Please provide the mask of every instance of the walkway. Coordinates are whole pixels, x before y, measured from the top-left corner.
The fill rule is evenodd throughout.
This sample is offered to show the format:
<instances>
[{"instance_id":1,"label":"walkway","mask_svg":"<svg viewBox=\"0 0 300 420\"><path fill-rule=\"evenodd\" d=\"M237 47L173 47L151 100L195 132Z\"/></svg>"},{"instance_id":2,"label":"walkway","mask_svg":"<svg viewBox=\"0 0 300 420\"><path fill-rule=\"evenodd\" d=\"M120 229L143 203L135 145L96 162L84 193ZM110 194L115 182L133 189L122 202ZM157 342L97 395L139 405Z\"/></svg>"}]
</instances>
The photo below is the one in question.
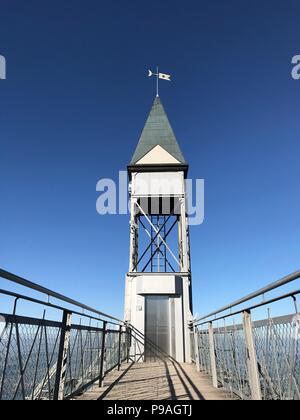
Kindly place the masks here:
<instances>
[{"instance_id":1,"label":"walkway","mask_svg":"<svg viewBox=\"0 0 300 420\"><path fill-rule=\"evenodd\" d=\"M234 399L229 393L222 390L213 388L210 378L205 374L197 371L195 365L173 363L169 361L165 362L160 361L152 363L135 363L122 365L120 372L116 371L111 372L105 379L103 388L99 388L95 386L83 395L76 398L79 400L182 400L223 400Z\"/></svg>"}]
</instances>

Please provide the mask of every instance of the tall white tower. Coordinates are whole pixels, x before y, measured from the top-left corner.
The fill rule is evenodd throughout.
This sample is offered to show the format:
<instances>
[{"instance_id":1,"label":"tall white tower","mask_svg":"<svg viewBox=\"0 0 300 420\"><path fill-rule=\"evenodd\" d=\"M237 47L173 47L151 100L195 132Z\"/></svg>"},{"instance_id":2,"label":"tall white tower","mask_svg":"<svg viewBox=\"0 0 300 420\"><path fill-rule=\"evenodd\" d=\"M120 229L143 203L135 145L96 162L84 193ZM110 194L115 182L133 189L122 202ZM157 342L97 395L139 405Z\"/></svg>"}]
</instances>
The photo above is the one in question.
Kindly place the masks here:
<instances>
[{"instance_id":1,"label":"tall white tower","mask_svg":"<svg viewBox=\"0 0 300 420\"><path fill-rule=\"evenodd\" d=\"M148 361L157 357L156 346L179 362L190 362L190 337L189 322L192 318L192 295L190 257L189 230L187 223L185 179L188 171L188 166L182 154L169 121L158 95L153 104L128 170L130 182L131 217L130 222L130 258L129 271L126 277L125 306L125 320L145 335L146 341L142 360Z\"/></svg>"}]
</instances>

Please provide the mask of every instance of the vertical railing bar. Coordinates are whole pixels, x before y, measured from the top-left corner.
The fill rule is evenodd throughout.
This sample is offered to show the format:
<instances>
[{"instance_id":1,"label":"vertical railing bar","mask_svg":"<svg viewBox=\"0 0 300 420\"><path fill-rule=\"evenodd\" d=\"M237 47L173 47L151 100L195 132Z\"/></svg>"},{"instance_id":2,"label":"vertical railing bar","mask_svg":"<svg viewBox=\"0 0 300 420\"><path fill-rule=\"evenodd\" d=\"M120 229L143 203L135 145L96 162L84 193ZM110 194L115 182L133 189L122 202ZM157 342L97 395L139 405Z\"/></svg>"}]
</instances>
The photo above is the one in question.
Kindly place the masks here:
<instances>
[{"instance_id":1,"label":"vertical railing bar","mask_svg":"<svg viewBox=\"0 0 300 420\"><path fill-rule=\"evenodd\" d=\"M126 337L127 353L127 363L129 363L130 359L130 354L131 338L131 329L128 327L126 327L127 334Z\"/></svg>"},{"instance_id":2,"label":"vertical railing bar","mask_svg":"<svg viewBox=\"0 0 300 420\"><path fill-rule=\"evenodd\" d=\"M92 332L90 329L89 334L90 350L90 372L92 378L93 361L92 344ZM91 327L91 320L90 318L89 326Z\"/></svg>"},{"instance_id":3,"label":"vertical railing bar","mask_svg":"<svg viewBox=\"0 0 300 420\"><path fill-rule=\"evenodd\" d=\"M103 384L103 377L104 359L105 347L106 335L107 325L107 321L103 321L102 341L101 346L101 356L100 363L99 382L99 387L101 388Z\"/></svg>"},{"instance_id":4,"label":"vertical railing bar","mask_svg":"<svg viewBox=\"0 0 300 420\"><path fill-rule=\"evenodd\" d=\"M97 334L98 338L98 353L97 351L98 355L97 359L98 367L98 371L100 374L100 364L101 356L100 352L101 350L100 337L100 333L98 330Z\"/></svg>"},{"instance_id":5,"label":"vertical railing bar","mask_svg":"<svg viewBox=\"0 0 300 420\"><path fill-rule=\"evenodd\" d=\"M218 323L217 330L217 334L215 350L215 355L217 351L220 353L219 361L220 379L222 386L225 387L224 365L224 354L223 350L221 346L222 342L222 339L220 338L221 334L219 325L219 321L217 321Z\"/></svg>"},{"instance_id":6,"label":"vertical railing bar","mask_svg":"<svg viewBox=\"0 0 300 420\"><path fill-rule=\"evenodd\" d=\"M198 334L198 330L196 326L195 325L193 329L194 341L194 346L195 350L194 351L195 355L195 359L196 365L198 372L200 371L200 363L199 348L199 344L198 342L199 338Z\"/></svg>"},{"instance_id":7,"label":"vertical railing bar","mask_svg":"<svg viewBox=\"0 0 300 420\"><path fill-rule=\"evenodd\" d=\"M61 334L59 347L57 367L56 374L53 400L64 400L64 392L66 375L66 371L68 355L68 351L70 342L70 338L72 317L72 313L65 310L63 313Z\"/></svg>"},{"instance_id":8,"label":"vertical railing bar","mask_svg":"<svg viewBox=\"0 0 300 420\"><path fill-rule=\"evenodd\" d=\"M244 328L247 356L248 374L251 392L252 400L262 400L260 380L259 375L257 359L254 339L253 335L251 315L251 311L244 311L243 314Z\"/></svg>"},{"instance_id":9,"label":"vertical railing bar","mask_svg":"<svg viewBox=\"0 0 300 420\"><path fill-rule=\"evenodd\" d=\"M210 359L211 361L211 370L213 385L215 388L219 388L218 387L217 371L216 364L215 348L214 341L214 333L212 321L211 323L210 321L208 325L209 337Z\"/></svg>"},{"instance_id":10,"label":"vertical railing bar","mask_svg":"<svg viewBox=\"0 0 300 420\"><path fill-rule=\"evenodd\" d=\"M67 363L66 368L66 382L68 378L68 374L69 374L70 381L69 379L70 386L70 393L74 392L73 391L73 387L72 372L72 366L71 343L71 335L70 338L70 344L68 347Z\"/></svg>"},{"instance_id":11,"label":"vertical railing bar","mask_svg":"<svg viewBox=\"0 0 300 420\"><path fill-rule=\"evenodd\" d=\"M118 352L118 371L120 371L121 363L121 348L122 332L122 325L120 325L119 330L119 335Z\"/></svg>"},{"instance_id":12,"label":"vertical railing bar","mask_svg":"<svg viewBox=\"0 0 300 420\"><path fill-rule=\"evenodd\" d=\"M295 314L298 314L299 313L298 309L297 298L295 295L292 295L291 297L293 301L294 304Z\"/></svg>"}]
</instances>

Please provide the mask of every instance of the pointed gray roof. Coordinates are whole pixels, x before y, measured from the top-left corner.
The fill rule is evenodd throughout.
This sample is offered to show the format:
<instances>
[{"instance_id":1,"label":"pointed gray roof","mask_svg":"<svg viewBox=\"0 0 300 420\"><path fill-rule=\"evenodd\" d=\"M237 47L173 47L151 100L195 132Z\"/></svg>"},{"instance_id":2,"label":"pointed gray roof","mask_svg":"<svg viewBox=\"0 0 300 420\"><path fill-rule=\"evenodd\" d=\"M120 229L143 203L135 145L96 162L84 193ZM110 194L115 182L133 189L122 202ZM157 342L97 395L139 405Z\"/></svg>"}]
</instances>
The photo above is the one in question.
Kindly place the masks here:
<instances>
[{"instance_id":1,"label":"pointed gray roof","mask_svg":"<svg viewBox=\"0 0 300 420\"><path fill-rule=\"evenodd\" d=\"M186 164L186 162L181 151L169 121L161 101L159 97L157 96L154 101L149 115L146 122L133 157L131 161L131 165L134 165L150 151L156 146L159 145L163 148L182 164Z\"/></svg>"}]
</instances>

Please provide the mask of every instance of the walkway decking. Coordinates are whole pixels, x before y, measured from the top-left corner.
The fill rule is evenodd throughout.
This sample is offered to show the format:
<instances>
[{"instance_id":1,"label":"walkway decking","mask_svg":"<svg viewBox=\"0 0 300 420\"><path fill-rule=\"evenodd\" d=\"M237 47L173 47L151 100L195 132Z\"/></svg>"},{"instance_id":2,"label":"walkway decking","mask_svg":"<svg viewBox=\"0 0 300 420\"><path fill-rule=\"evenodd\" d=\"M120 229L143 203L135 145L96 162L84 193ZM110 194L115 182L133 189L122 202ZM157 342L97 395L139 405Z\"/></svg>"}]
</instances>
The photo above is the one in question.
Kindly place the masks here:
<instances>
[{"instance_id":1,"label":"walkway decking","mask_svg":"<svg viewBox=\"0 0 300 420\"><path fill-rule=\"evenodd\" d=\"M213 388L209 377L205 374L197 371L195 365L166 362L162 362L150 363L138 363L123 365L120 372L116 371L111 372L105 379L103 388L99 388L95 386L83 395L76 398L79 400L225 400L234 399L229 393L222 390Z\"/></svg>"}]
</instances>

